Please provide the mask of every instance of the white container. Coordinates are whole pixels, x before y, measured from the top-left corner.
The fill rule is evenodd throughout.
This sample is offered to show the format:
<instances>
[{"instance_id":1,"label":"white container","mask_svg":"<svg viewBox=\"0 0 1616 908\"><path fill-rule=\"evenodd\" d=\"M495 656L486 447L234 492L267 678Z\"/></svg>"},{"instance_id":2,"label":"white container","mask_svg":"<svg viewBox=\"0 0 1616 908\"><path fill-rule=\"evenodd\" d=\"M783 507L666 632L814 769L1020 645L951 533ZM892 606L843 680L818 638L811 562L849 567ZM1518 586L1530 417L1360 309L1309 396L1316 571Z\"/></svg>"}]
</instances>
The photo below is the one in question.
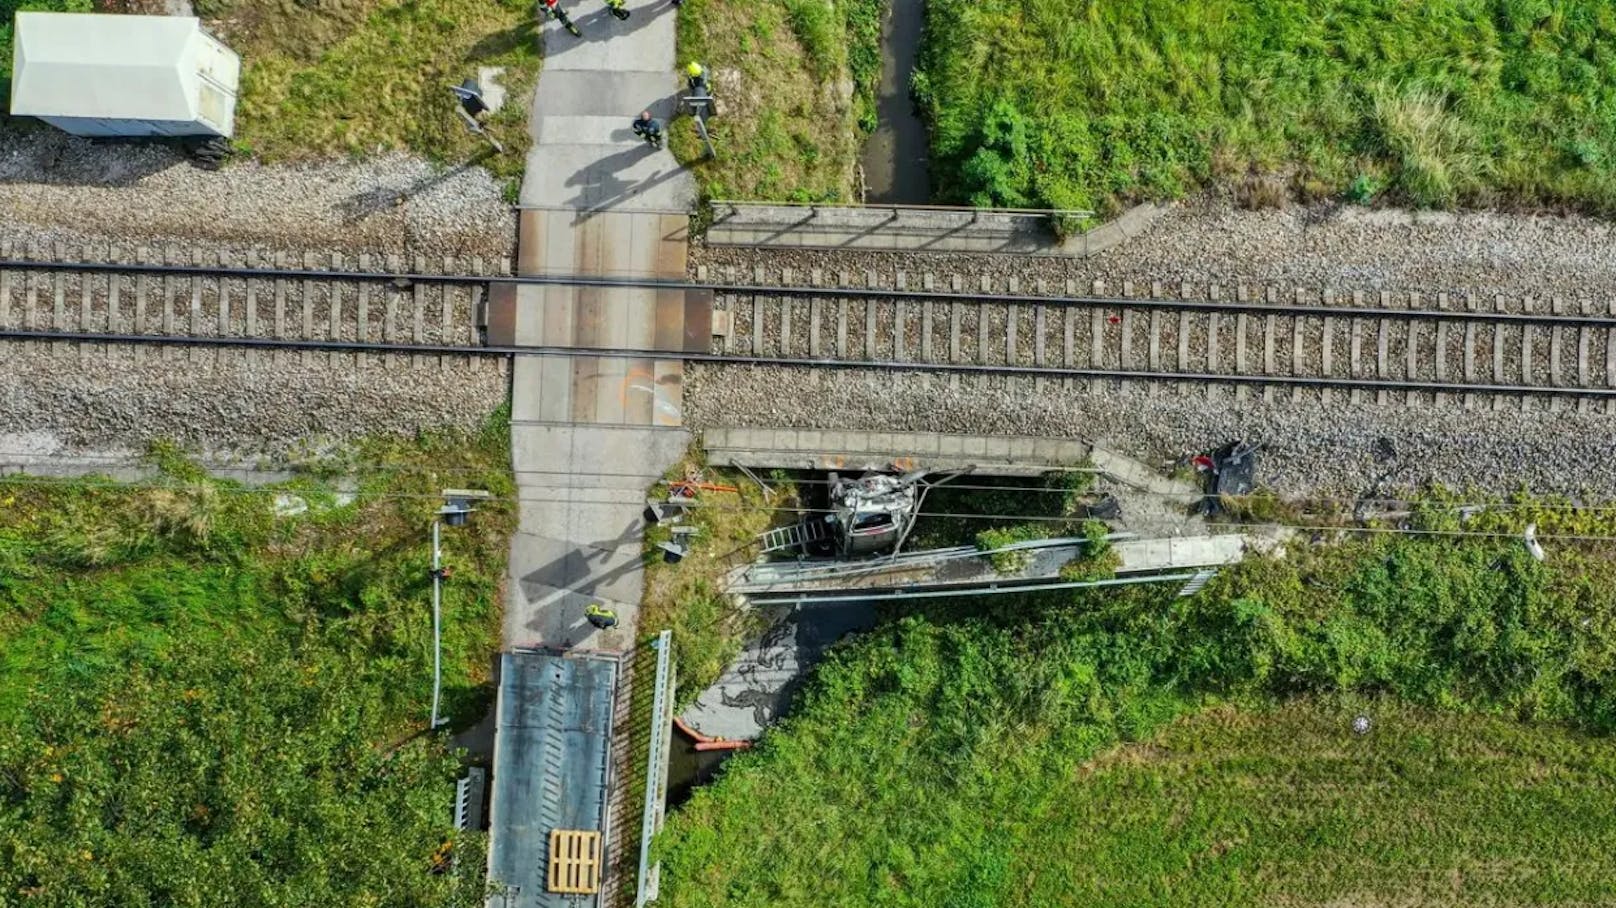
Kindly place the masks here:
<instances>
[{"instance_id":1,"label":"white container","mask_svg":"<svg viewBox=\"0 0 1616 908\"><path fill-rule=\"evenodd\" d=\"M241 68L239 56L204 31L198 18L66 13L18 12L15 17L11 114L37 117L67 132L85 136L231 136Z\"/></svg>"}]
</instances>

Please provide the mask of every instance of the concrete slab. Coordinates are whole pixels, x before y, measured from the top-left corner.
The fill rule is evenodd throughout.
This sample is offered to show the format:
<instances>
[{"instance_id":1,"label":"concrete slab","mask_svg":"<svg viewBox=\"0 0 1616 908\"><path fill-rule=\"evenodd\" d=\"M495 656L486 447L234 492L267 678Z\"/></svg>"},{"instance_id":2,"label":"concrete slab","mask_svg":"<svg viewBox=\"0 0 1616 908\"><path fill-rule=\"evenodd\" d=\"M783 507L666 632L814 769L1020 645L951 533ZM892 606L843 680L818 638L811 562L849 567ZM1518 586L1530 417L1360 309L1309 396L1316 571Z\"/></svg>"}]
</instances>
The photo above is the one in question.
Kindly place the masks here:
<instances>
[{"instance_id":1,"label":"concrete slab","mask_svg":"<svg viewBox=\"0 0 1616 908\"><path fill-rule=\"evenodd\" d=\"M683 430L512 422L513 457L522 498L519 532L512 540L510 569L512 580L506 615L506 642L562 648L625 649L632 645L632 632L642 589L641 560L644 491L684 453L690 438ZM583 621L583 609L593 600L619 611L620 629L600 634Z\"/></svg>"},{"instance_id":2,"label":"concrete slab","mask_svg":"<svg viewBox=\"0 0 1616 908\"><path fill-rule=\"evenodd\" d=\"M1089 445L1080 439L1058 439L1017 436L982 436L935 433L854 433L828 430L766 429L718 427L703 431L703 444L711 463L763 467L863 470L919 469L942 470L974 466L980 475L1033 476L1051 469L1074 466L1086 459Z\"/></svg>"},{"instance_id":3,"label":"concrete slab","mask_svg":"<svg viewBox=\"0 0 1616 908\"><path fill-rule=\"evenodd\" d=\"M638 209L650 212L689 208L694 203L694 190L687 175L669 153L637 141L633 144L536 146L528 155L527 172L545 174L545 178L525 182L520 201L524 205L552 205L578 209Z\"/></svg>"}]
</instances>

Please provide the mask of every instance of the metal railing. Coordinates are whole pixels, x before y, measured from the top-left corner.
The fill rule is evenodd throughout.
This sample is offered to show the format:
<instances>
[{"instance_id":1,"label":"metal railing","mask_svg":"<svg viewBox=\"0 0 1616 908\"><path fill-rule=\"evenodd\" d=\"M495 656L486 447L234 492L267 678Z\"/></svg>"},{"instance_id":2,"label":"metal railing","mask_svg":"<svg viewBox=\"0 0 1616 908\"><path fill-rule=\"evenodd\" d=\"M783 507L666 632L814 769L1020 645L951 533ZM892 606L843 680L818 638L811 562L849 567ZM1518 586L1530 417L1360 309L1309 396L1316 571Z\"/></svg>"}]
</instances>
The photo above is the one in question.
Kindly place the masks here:
<instances>
[{"instance_id":1,"label":"metal railing","mask_svg":"<svg viewBox=\"0 0 1616 908\"><path fill-rule=\"evenodd\" d=\"M821 211L863 211L886 212L894 219L906 213L939 215L958 214L978 223L984 217L1002 216L1086 219L1094 216L1094 211L1077 209L987 208L967 206L934 205L924 204L884 205L876 204L712 199L708 203L716 221L722 209L729 211L724 217L733 217L743 209L798 208L808 211L808 218L816 217Z\"/></svg>"},{"instance_id":2,"label":"metal railing","mask_svg":"<svg viewBox=\"0 0 1616 908\"><path fill-rule=\"evenodd\" d=\"M652 644L657 650L656 675L649 734L647 765L635 905L639 908L656 900L658 894L660 865L650 865L650 851L653 838L661 829L665 810L667 778L669 766L669 736L672 724L673 684L671 661L671 630L664 630Z\"/></svg>"}]
</instances>

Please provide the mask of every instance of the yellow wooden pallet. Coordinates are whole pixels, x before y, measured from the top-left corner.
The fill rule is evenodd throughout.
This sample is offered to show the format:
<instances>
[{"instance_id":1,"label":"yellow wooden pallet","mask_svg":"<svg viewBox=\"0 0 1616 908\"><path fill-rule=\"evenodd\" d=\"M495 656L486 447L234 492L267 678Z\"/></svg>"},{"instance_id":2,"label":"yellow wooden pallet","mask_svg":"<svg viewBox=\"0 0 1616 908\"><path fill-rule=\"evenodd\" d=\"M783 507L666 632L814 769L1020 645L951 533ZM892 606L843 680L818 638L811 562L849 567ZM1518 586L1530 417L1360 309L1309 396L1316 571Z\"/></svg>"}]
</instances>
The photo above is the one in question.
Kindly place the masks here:
<instances>
[{"instance_id":1,"label":"yellow wooden pallet","mask_svg":"<svg viewBox=\"0 0 1616 908\"><path fill-rule=\"evenodd\" d=\"M601 834L597 831L552 829L550 837L548 876L548 888L550 892L570 894L592 894L599 891Z\"/></svg>"}]
</instances>

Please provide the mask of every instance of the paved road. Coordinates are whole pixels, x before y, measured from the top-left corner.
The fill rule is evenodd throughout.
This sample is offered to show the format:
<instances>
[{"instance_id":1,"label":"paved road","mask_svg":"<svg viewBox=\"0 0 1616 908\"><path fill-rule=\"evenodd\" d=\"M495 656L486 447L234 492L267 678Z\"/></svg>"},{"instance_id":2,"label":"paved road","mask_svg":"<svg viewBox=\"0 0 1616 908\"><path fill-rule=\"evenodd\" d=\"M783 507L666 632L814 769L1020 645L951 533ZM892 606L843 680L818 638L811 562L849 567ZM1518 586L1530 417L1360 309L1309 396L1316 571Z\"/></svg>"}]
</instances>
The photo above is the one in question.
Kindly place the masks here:
<instances>
[{"instance_id":1,"label":"paved road","mask_svg":"<svg viewBox=\"0 0 1616 908\"><path fill-rule=\"evenodd\" d=\"M543 651L506 657L505 668L517 675L502 683L496 749L490 878L513 889L490 900L491 907L594 904L543 891L549 832L555 828L599 829L606 825L613 712L599 701L619 683L616 656L634 645L641 589L641 518L646 488L676 460L690 441L682 426L682 362L630 356L580 358L518 357L512 383L512 457L522 503L519 529L512 542L504 648ZM621 23L593 0L568 5L584 36L576 39L551 22L544 25L545 62L531 103L533 137L522 188L518 269L522 274L615 274L681 278L686 274L686 219L695 185L668 152L647 147L629 129L632 117L649 107L668 120L675 90L674 9L664 3L630 0L631 19ZM636 349L681 349L688 326L701 335L711 319L680 292L523 285L517 293L513 332L520 343ZM584 621L584 608L599 601L618 611L620 627L601 633ZM616 830L606 829L608 861Z\"/></svg>"}]
</instances>

